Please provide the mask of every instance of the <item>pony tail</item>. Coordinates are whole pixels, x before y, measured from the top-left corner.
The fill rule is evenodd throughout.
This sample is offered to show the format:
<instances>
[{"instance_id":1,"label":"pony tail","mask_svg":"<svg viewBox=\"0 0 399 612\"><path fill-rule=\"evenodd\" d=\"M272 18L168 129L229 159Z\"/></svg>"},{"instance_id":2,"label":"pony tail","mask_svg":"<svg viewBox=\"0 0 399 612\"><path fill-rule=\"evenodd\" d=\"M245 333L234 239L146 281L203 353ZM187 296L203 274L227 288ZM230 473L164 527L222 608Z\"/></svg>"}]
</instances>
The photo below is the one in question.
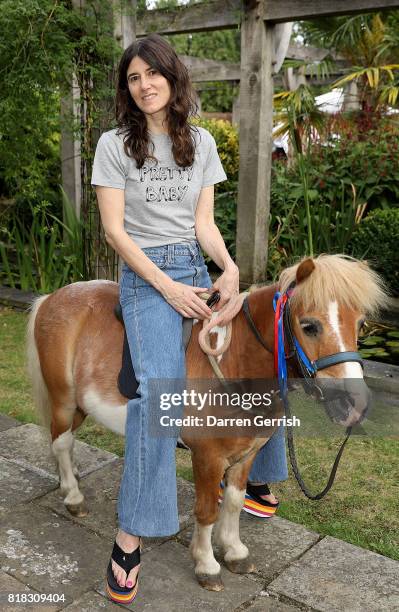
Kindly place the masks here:
<instances>
[{"instance_id":1,"label":"pony tail","mask_svg":"<svg viewBox=\"0 0 399 612\"><path fill-rule=\"evenodd\" d=\"M27 370L32 386L32 391L35 408L41 423L46 429L50 430L51 424L51 408L48 390L42 374L39 357L36 345L35 336L35 323L38 311L43 302L50 296L48 294L37 298L32 304L28 321L26 336L26 348Z\"/></svg>"}]
</instances>

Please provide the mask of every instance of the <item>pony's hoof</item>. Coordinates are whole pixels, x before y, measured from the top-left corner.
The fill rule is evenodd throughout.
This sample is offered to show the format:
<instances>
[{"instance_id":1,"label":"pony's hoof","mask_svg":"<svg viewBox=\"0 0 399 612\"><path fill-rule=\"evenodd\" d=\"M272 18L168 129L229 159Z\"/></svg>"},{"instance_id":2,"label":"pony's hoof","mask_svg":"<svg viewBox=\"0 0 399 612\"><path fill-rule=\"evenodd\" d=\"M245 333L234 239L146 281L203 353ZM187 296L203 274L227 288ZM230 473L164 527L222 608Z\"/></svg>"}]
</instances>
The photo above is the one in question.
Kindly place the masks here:
<instances>
[{"instance_id":1,"label":"pony's hoof","mask_svg":"<svg viewBox=\"0 0 399 612\"><path fill-rule=\"evenodd\" d=\"M211 591L220 591L224 590L224 585L221 578L221 573L213 575L205 574L195 574L199 584L204 588Z\"/></svg>"},{"instance_id":2,"label":"pony's hoof","mask_svg":"<svg viewBox=\"0 0 399 612\"><path fill-rule=\"evenodd\" d=\"M86 501L83 501L77 504L65 504L66 507L69 512L69 513L78 518L81 518L86 516L89 514L89 510L85 502Z\"/></svg>"},{"instance_id":3,"label":"pony's hoof","mask_svg":"<svg viewBox=\"0 0 399 612\"><path fill-rule=\"evenodd\" d=\"M256 568L254 564L249 557L247 557L242 559L236 560L225 561L225 564L228 570L232 572L232 573L243 574L253 573L256 572Z\"/></svg>"}]
</instances>

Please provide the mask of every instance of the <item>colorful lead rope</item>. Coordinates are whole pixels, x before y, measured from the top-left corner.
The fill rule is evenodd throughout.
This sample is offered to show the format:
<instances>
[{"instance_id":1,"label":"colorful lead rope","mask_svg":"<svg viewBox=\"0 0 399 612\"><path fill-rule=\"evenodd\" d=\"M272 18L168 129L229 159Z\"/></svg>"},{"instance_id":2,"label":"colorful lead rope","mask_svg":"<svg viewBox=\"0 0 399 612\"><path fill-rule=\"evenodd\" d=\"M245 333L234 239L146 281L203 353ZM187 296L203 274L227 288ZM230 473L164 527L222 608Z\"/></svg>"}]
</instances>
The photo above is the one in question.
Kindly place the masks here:
<instances>
[{"instance_id":1,"label":"colorful lead rope","mask_svg":"<svg viewBox=\"0 0 399 612\"><path fill-rule=\"evenodd\" d=\"M275 310L274 329L274 369L279 382L280 393L285 396L287 389L287 370L285 354L284 327L283 322L284 308L289 296L285 293L276 292L273 302L274 312Z\"/></svg>"},{"instance_id":2,"label":"colorful lead rope","mask_svg":"<svg viewBox=\"0 0 399 612\"><path fill-rule=\"evenodd\" d=\"M284 325L284 311L286 303L293 293L293 289L289 289L283 294L276 292L273 301L273 305L275 313L274 328L274 369L279 382L280 392L284 397L288 389L287 376L287 368L285 352ZM313 362L309 360L296 338L294 336L294 342L298 357L311 376L316 373L316 368Z\"/></svg>"}]
</instances>

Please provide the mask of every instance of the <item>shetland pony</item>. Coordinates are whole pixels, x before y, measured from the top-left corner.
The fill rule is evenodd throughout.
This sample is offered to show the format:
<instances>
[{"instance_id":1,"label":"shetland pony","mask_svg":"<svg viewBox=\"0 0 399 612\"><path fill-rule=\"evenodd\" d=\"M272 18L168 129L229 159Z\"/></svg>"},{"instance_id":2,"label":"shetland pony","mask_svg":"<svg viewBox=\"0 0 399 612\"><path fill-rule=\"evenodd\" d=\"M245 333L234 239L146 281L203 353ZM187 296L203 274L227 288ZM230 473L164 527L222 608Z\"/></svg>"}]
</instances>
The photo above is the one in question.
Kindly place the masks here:
<instances>
[{"instance_id":1,"label":"shetland pony","mask_svg":"<svg viewBox=\"0 0 399 612\"><path fill-rule=\"evenodd\" d=\"M72 455L74 432L82 423L87 415L119 434L124 434L128 400L118 392L117 381L120 366L124 330L114 314L114 308L118 301L118 284L109 281L96 280L71 284L38 299L33 304L29 320L27 336L28 361L36 405L51 432L52 450L58 462L60 478L60 490L67 508L73 515L84 516L88 511L77 478L77 472ZM293 332L310 360L345 351L356 351L358 333L366 315L373 314L386 300L381 279L362 262L338 255L323 255L313 259L308 258L282 272L278 284L257 289L249 294L248 303L252 318L268 349L260 345L241 310L232 321L231 346L217 361L226 379L270 379L274 378L273 357L274 336L273 327L273 298L277 289L283 293L295 282L290 302ZM242 436L226 437L198 437L190 428L184 428L181 436L191 449L196 492L194 533L191 545L197 579L208 590L221 590L223 586L220 576L220 566L213 554L211 535L215 522L216 539L224 551L224 562L231 571L241 573L255 571L247 548L239 539L239 515L243 504L248 474L257 451L274 432L271 427L263 438L252 437L245 431ZM360 363L346 362L333 365L316 374L319 384L332 379L359 379L355 393L348 388L350 398L341 421L346 426L359 422L367 407L369 395ZM188 379L216 377L207 357L197 344L201 323L194 323L186 357ZM223 478L225 483L223 503L219 512L218 501L219 483ZM225 329L215 328L211 336L214 346ZM293 366L289 366L289 376L300 376Z\"/></svg>"}]
</instances>

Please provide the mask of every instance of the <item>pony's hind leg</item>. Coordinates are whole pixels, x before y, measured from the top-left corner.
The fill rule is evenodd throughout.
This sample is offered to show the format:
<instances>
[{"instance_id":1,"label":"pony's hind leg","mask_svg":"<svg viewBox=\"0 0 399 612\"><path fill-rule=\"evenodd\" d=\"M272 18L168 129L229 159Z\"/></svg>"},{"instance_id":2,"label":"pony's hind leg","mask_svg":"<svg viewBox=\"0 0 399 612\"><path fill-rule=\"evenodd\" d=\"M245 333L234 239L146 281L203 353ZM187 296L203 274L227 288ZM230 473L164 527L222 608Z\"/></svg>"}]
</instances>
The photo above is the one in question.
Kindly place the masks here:
<instances>
[{"instance_id":1,"label":"pony's hind leg","mask_svg":"<svg viewBox=\"0 0 399 612\"><path fill-rule=\"evenodd\" d=\"M85 419L87 415L78 407L74 415L71 431L72 431L72 434L79 428ZM75 461L73 450L71 451L72 461L72 465L73 473L78 481L80 480L79 470L78 466Z\"/></svg>"},{"instance_id":2,"label":"pony's hind leg","mask_svg":"<svg viewBox=\"0 0 399 612\"><path fill-rule=\"evenodd\" d=\"M193 467L196 492L195 515L195 522L194 531L190 547L190 551L195 563L195 575L200 585L209 590L216 591L223 590L224 586L220 574L220 565L215 559L211 542L212 530L218 514L218 500L219 484L224 472L225 467L220 463L207 462L199 453L193 453Z\"/></svg>"},{"instance_id":3,"label":"pony's hind leg","mask_svg":"<svg viewBox=\"0 0 399 612\"><path fill-rule=\"evenodd\" d=\"M239 526L239 518L244 502L247 478L253 458L248 462L233 465L226 473L223 500L218 520L215 527L215 542L220 545L224 552L224 560L228 569L233 572L242 574L255 572L256 568L250 558L248 548L240 541Z\"/></svg>"},{"instance_id":4,"label":"pony's hind leg","mask_svg":"<svg viewBox=\"0 0 399 612\"><path fill-rule=\"evenodd\" d=\"M60 478L60 489L61 493L64 497L64 503L69 512L75 516L82 517L88 515L88 510L84 500L84 497L79 488L78 481L76 477L77 469L73 462L73 453L74 437L71 431L78 426L76 418L74 418L76 407L67 409L64 405L60 407L53 404L51 429L52 443L52 451L57 460Z\"/></svg>"}]
</instances>

